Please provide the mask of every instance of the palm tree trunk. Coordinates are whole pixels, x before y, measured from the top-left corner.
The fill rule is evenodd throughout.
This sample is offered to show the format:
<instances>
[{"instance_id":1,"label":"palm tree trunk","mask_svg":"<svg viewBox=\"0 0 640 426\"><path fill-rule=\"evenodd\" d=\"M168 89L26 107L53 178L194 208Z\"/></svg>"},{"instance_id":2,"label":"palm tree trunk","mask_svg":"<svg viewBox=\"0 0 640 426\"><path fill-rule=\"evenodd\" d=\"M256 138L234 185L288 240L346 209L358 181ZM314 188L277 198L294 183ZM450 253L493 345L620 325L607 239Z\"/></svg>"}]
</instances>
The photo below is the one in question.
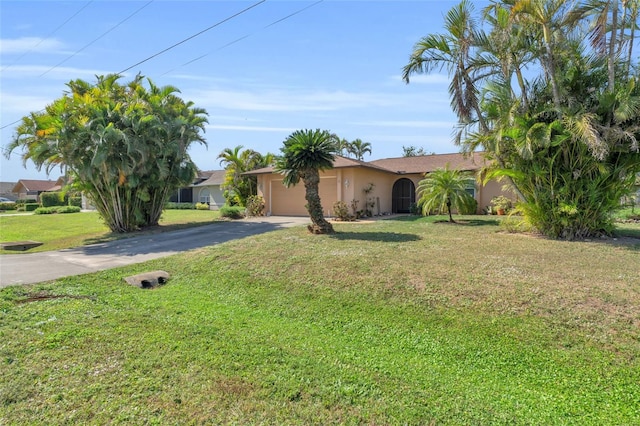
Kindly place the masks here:
<instances>
[{"instance_id":1,"label":"palm tree trunk","mask_svg":"<svg viewBox=\"0 0 640 426\"><path fill-rule=\"evenodd\" d=\"M449 216L449 222L454 223L456 223L455 222L452 216L451 205L452 205L451 200L452 199L448 198L446 203Z\"/></svg>"},{"instance_id":2,"label":"palm tree trunk","mask_svg":"<svg viewBox=\"0 0 640 426\"><path fill-rule=\"evenodd\" d=\"M319 191L319 184L320 180L318 171L314 169L306 169L303 175L302 175L306 191L305 196L307 203L306 207L309 213L312 223L308 228L311 233L318 234L333 234L335 232L331 224L324 218Z\"/></svg>"}]
</instances>

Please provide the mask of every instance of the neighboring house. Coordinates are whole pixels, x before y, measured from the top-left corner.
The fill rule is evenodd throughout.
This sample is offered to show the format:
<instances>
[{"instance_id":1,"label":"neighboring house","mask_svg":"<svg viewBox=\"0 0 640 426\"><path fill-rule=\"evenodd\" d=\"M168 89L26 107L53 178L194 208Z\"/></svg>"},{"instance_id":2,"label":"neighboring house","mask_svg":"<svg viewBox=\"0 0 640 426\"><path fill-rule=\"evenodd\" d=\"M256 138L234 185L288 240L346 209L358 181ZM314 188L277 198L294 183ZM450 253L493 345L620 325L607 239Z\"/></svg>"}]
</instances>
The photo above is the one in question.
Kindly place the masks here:
<instances>
[{"instance_id":1,"label":"neighboring house","mask_svg":"<svg viewBox=\"0 0 640 426\"><path fill-rule=\"evenodd\" d=\"M195 201L209 204L211 210L217 210L224 205L226 200L223 195L223 190L221 187L225 179L225 169L206 172L210 174L206 180L191 185Z\"/></svg>"},{"instance_id":2,"label":"neighboring house","mask_svg":"<svg viewBox=\"0 0 640 426\"><path fill-rule=\"evenodd\" d=\"M192 184L187 187L180 188L180 189L170 196L169 202L188 203L196 203L198 200L194 197L193 190L193 186L208 179L211 175L211 172L203 171L198 171L198 173Z\"/></svg>"},{"instance_id":3,"label":"neighboring house","mask_svg":"<svg viewBox=\"0 0 640 426\"><path fill-rule=\"evenodd\" d=\"M333 213L333 206L336 201L343 201L350 207L353 200L358 200L358 210L368 209L375 215L382 215L400 213L409 213L418 196L416 192L419 181L423 179L425 174L444 167L448 164L449 168L472 172L476 172L483 166L484 160L482 153L474 153L466 158L461 154L446 154L382 159L367 162L336 156L333 168L320 173L320 186L319 190L324 212L330 217ZM258 194L265 199L265 213L269 215L288 215L292 216L307 215L304 184L302 183L287 189L283 184L283 176L274 172L272 166L245 173L258 176ZM476 184L468 189L478 203L478 214L490 204L492 198L503 193L501 184L492 180L485 186ZM364 191L370 188L369 193Z\"/></svg>"},{"instance_id":4,"label":"neighboring house","mask_svg":"<svg viewBox=\"0 0 640 426\"><path fill-rule=\"evenodd\" d=\"M15 201L17 196L13 192L14 187L16 186L16 182L0 182L0 197L6 198Z\"/></svg>"},{"instance_id":5,"label":"neighboring house","mask_svg":"<svg viewBox=\"0 0 640 426\"><path fill-rule=\"evenodd\" d=\"M221 186L224 182L225 170L215 170L213 171L200 171L194 181L190 186L182 188L175 193L170 198L170 202L193 203L201 202L209 204L212 210L218 210L225 202Z\"/></svg>"},{"instance_id":6,"label":"neighboring house","mask_svg":"<svg viewBox=\"0 0 640 426\"><path fill-rule=\"evenodd\" d=\"M40 202L40 195L42 192L57 191L61 188L61 178L55 181L49 180L32 180L22 179L17 182L13 188L12 191L18 199L34 199L38 202Z\"/></svg>"}]
</instances>

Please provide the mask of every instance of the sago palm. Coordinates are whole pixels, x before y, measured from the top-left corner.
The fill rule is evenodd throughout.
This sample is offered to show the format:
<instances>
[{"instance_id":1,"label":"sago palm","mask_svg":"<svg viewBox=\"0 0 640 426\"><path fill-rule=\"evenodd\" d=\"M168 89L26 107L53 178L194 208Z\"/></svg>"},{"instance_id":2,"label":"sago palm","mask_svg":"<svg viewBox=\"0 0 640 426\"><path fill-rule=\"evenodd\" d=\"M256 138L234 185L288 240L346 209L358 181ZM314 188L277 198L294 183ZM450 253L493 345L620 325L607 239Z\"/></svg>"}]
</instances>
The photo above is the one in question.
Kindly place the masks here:
<instances>
[{"instance_id":1,"label":"sago palm","mask_svg":"<svg viewBox=\"0 0 640 426\"><path fill-rule=\"evenodd\" d=\"M327 131L318 129L314 130L297 130L284 141L284 145L281 149L282 155L276 159L275 170L284 175L283 184L288 187L298 184L301 179L305 187L305 196L307 203L306 207L311 219L312 223L308 228L313 234L326 234L335 233L332 225L324 219L321 201L319 194L320 171L332 168L335 155L336 147L332 135Z\"/></svg>"}]
</instances>

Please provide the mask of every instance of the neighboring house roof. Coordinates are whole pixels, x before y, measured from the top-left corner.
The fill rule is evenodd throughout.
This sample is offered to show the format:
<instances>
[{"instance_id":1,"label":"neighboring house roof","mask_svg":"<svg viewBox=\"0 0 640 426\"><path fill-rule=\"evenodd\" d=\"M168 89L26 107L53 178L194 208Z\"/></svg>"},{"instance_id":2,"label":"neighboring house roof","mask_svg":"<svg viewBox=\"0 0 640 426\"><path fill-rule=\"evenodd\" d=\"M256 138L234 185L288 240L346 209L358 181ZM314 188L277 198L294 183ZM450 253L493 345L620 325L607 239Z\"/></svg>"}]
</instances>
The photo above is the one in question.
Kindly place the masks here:
<instances>
[{"instance_id":1,"label":"neighboring house roof","mask_svg":"<svg viewBox=\"0 0 640 426\"><path fill-rule=\"evenodd\" d=\"M44 192L45 191L49 191L57 185L57 181L47 180L34 180L20 179L15 185L12 192L19 193L22 186L25 191L31 192L34 191Z\"/></svg>"},{"instance_id":2,"label":"neighboring house roof","mask_svg":"<svg viewBox=\"0 0 640 426\"><path fill-rule=\"evenodd\" d=\"M11 194L14 187L15 187L16 183L17 182L0 182L0 194Z\"/></svg>"},{"instance_id":3,"label":"neighboring house roof","mask_svg":"<svg viewBox=\"0 0 640 426\"><path fill-rule=\"evenodd\" d=\"M225 176L226 170L213 170L215 171L202 172L208 174L208 177L204 180L193 184L192 187L207 186L220 185L224 183Z\"/></svg>"},{"instance_id":4,"label":"neighboring house roof","mask_svg":"<svg viewBox=\"0 0 640 426\"><path fill-rule=\"evenodd\" d=\"M334 162L334 168L361 167L365 167L398 174L427 173L440 168L444 168L448 164L450 169L461 170L467 171L480 169L485 162L484 158L482 153L475 152L466 156L462 153L440 154L435 154L422 156L390 158L375 160L368 162L361 161L340 156L336 156ZM273 167L267 167L247 172L243 174L267 174L273 172Z\"/></svg>"}]
</instances>

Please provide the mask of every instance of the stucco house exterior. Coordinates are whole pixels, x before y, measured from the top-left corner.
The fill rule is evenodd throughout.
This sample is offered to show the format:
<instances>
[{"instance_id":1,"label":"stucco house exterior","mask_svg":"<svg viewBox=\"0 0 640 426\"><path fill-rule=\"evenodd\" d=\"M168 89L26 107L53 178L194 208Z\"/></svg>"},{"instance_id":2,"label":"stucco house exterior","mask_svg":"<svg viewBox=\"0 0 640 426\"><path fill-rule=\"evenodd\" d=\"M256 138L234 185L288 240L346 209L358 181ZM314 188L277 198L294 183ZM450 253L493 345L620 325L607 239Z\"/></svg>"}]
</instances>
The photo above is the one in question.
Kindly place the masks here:
<instances>
[{"instance_id":1,"label":"stucco house exterior","mask_svg":"<svg viewBox=\"0 0 640 426\"><path fill-rule=\"evenodd\" d=\"M226 200L223 195L223 191L221 187L224 182L226 170L215 170L208 172L209 176L208 178L192 185L191 186L193 193L194 202L208 203L211 210L217 210L224 205Z\"/></svg>"},{"instance_id":2,"label":"stucco house exterior","mask_svg":"<svg viewBox=\"0 0 640 426\"><path fill-rule=\"evenodd\" d=\"M410 212L411 207L417 200L417 186L426 174L447 165L452 169L475 172L481 169L485 161L482 153L473 153L467 157L459 153L381 159L367 162L336 156L333 168L320 173L320 186L319 191L324 211L327 216L332 216L333 205L337 201L344 201L349 207L354 199L358 201L358 210L370 210L373 215L381 215ZM283 176L274 172L271 166L246 173L258 176L258 194L265 199L265 214L271 215L307 216L304 184L300 183L294 187L286 188L283 184ZM502 184L492 181L483 186L476 184L468 189L478 203L478 214L491 203L491 199L495 196L503 194Z\"/></svg>"},{"instance_id":3,"label":"stucco house exterior","mask_svg":"<svg viewBox=\"0 0 640 426\"><path fill-rule=\"evenodd\" d=\"M12 190L12 193L16 195L18 199L34 199L38 202L40 202L40 194L43 192L57 191L61 189L61 179L60 177L57 181L47 180L36 180L20 179L15 185Z\"/></svg>"}]
</instances>

